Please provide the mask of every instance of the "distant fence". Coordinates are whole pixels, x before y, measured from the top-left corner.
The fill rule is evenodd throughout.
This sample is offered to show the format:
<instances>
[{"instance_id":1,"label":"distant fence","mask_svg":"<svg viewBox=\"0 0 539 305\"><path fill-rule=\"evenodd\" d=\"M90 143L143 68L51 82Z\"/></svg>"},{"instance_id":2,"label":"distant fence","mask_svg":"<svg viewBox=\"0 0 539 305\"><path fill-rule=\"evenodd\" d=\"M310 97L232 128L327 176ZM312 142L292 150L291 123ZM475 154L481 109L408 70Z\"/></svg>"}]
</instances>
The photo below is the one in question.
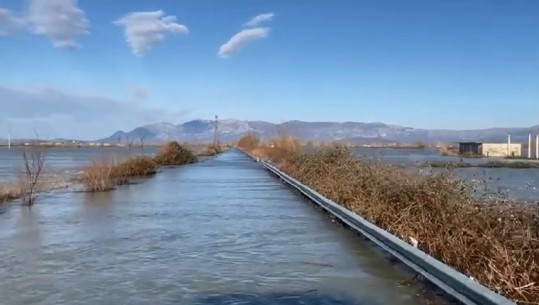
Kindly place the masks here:
<instances>
[{"instance_id":1,"label":"distant fence","mask_svg":"<svg viewBox=\"0 0 539 305\"><path fill-rule=\"evenodd\" d=\"M359 215L355 214L338 204L326 198L312 189L281 171L276 167L244 151L250 158L258 162L266 169L278 177L287 184L297 190L327 212L354 230L360 233L405 264L453 297L466 305L517 305L514 302L498 294L454 269L404 241L392 234L378 227Z\"/></svg>"}]
</instances>

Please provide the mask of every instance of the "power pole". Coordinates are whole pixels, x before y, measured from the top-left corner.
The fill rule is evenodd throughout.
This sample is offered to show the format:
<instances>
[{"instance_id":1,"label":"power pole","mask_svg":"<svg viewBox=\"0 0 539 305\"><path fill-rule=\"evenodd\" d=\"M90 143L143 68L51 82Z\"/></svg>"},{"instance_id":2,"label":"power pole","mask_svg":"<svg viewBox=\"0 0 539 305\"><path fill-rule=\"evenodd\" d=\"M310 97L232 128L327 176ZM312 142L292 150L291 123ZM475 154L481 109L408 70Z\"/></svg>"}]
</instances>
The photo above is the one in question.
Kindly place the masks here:
<instances>
[{"instance_id":1,"label":"power pole","mask_svg":"<svg viewBox=\"0 0 539 305\"><path fill-rule=\"evenodd\" d=\"M219 145L218 132L218 115L215 115L214 132L214 144L213 142L214 147L217 147Z\"/></svg>"}]
</instances>

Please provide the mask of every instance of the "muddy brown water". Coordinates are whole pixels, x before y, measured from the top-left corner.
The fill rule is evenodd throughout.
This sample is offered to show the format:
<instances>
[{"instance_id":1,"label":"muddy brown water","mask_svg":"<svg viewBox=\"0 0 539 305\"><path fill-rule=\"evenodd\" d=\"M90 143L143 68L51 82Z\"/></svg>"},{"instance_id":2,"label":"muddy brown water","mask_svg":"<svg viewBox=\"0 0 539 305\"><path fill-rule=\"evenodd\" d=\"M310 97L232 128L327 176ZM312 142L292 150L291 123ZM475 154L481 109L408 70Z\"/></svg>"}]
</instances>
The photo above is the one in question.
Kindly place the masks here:
<instances>
[{"instance_id":1,"label":"muddy brown water","mask_svg":"<svg viewBox=\"0 0 539 305\"><path fill-rule=\"evenodd\" d=\"M354 233L334 222L238 151L233 150L201 163L165 170L154 177L133 185L123 186L112 192L92 194L79 192L52 193L40 198L39 203L31 209L12 204L0 217L0 303L13 305L24 304L203 304L311 304L414 305L446 302L422 295L423 285L415 282L400 285L412 276L400 267L391 265L386 258Z\"/></svg>"}]
</instances>

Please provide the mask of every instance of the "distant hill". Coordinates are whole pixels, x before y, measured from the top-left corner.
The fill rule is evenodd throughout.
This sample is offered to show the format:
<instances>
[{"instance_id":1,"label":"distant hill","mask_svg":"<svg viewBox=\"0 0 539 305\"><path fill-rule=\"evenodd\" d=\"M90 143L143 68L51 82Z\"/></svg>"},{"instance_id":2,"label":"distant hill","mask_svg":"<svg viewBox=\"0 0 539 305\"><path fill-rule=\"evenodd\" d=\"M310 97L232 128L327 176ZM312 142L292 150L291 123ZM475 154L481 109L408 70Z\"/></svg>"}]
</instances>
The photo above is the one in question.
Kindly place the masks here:
<instances>
[{"instance_id":1,"label":"distant hill","mask_svg":"<svg viewBox=\"0 0 539 305\"><path fill-rule=\"evenodd\" d=\"M527 128L494 128L478 130L439 130L421 129L381 123L341 122L314 122L294 121L278 124L261 121L248 121L229 119L219 121L219 138L221 142L234 142L247 133L252 132L257 134L263 139L268 139L280 133L286 133L305 141L321 141L330 140L353 141L363 143L385 143L389 142L408 143L419 141L428 143L468 141L487 141L502 142L506 141L509 132L514 142L527 142L528 132L539 133L539 125ZM171 123L164 122L142 126L128 132L118 131L106 138L99 141L113 142L130 140L137 141L143 136L145 143L158 143L170 140L205 142L212 142L214 135L214 122L209 120L194 120L181 124L175 125Z\"/></svg>"}]
</instances>

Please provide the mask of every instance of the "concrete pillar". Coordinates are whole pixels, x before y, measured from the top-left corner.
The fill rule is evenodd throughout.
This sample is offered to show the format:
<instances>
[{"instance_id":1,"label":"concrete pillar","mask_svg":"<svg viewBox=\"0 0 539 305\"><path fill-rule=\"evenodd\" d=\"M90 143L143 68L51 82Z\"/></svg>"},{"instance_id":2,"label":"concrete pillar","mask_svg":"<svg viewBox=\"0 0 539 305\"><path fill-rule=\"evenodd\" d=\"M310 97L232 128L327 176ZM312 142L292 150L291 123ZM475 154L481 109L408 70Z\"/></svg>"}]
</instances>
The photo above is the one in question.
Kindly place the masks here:
<instances>
[{"instance_id":1,"label":"concrete pillar","mask_svg":"<svg viewBox=\"0 0 539 305\"><path fill-rule=\"evenodd\" d=\"M531 159L531 151L532 141L532 137L531 133L529 133L528 146L528 159Z\"/></svg>"},{"instance_id":2,"label":"concrete pillar","mask_svg":"<svg viewBox=\"0 0 539 305\"><path fill-rule=\"evenodd\" d=\"M507 143L507 154L505 155L510 156L510 150L511 140L511 136L512 135L508 134Z\"/></svg>"}]
</instances>

